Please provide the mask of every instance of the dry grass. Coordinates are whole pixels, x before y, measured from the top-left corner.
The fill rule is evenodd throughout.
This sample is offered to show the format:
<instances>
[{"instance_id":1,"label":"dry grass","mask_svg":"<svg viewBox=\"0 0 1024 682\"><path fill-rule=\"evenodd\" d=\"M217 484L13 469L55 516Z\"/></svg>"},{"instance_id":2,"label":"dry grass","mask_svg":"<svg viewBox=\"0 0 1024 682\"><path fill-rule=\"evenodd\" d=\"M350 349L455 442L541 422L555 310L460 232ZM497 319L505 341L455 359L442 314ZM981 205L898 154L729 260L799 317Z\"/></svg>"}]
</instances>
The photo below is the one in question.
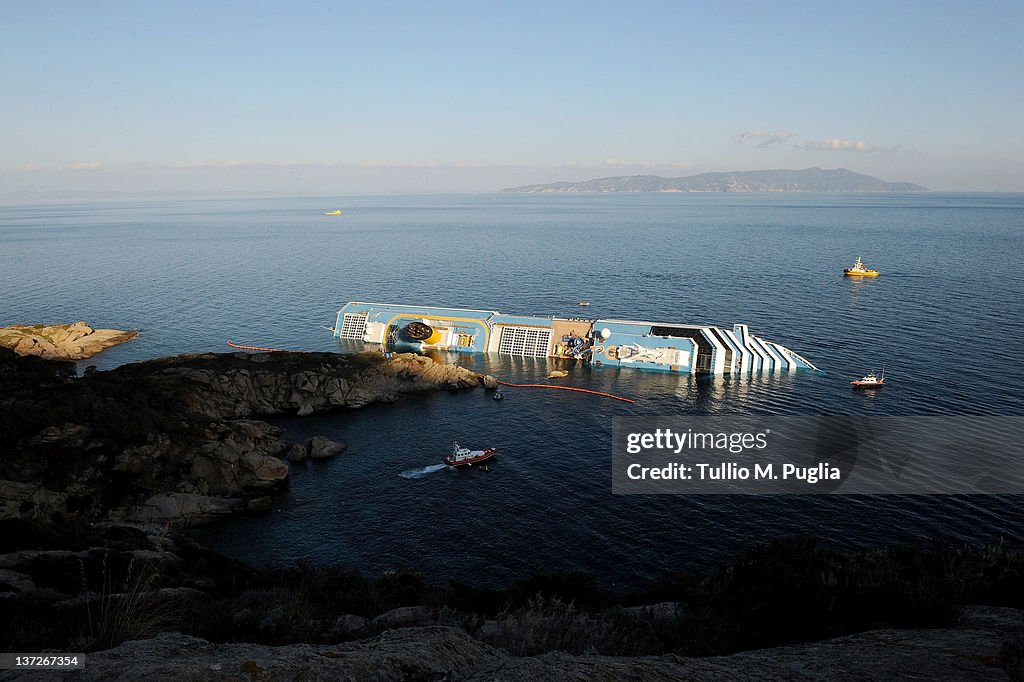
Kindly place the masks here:
<instances>
[{"instance_id":1,"label":"dry grass","mask_svg":"<svg viewBox=\"0 0 1024 682\"><path fill-rule=\"evenodd\" d=\"M647 653L653 648L636 621L624 617L618 609L595 613L579 609L571 602L567 603L556 597L547 598L538 594L520 608L508 608L499 613L496 619L480 628L478 635L482 640L518 656L531 656L553 651L561 651L579 655L595 654L636 655Z\"/></svg>"},{"instance_id":2,"label":"dry grass","mask_svg":"<svg viewBox=\"0 0 1024 682\"><path fill-rule=\"evenodd\" d=\"M87 650L99 650L113 647L125 641L147 638L173 627L177 619L173 604L156 590L160 575L155 563L130 559L125 575L118 580L108 562L109 553L104 555L102 588L98 594L91 593L83 576L83 585L85 589L86 624L82 645Z\"/></svg>"}]
</instances>

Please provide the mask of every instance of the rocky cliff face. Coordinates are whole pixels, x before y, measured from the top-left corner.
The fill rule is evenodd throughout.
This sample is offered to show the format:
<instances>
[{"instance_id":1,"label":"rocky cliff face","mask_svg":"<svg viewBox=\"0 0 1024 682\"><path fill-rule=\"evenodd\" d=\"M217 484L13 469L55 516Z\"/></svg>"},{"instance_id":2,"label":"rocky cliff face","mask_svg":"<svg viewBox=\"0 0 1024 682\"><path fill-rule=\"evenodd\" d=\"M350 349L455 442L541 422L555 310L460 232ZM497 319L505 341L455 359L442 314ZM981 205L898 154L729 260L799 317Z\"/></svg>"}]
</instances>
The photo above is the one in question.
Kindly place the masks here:
<instances>
[{"instance_id":1,"label":"rocky cliff face","mask_svg":"<svg viewBox=\"0 0 1024 682\"><path fill-rule=\"evenodd\" d=\"M290 413L300 416L342 408L359 408L374 402L393 402L404 394L445 389L459 389L477 386L481 378L477 374L458 366L440 364L427 357L410 354L398 354L387 360L377 353L363 353L352 356L312 353L277 353L255 354L236 353L232 354L211 354L162 360L121 368L123 374L131 376L140 369L159 383L168 383L181 391L188 410L211 417L224 419Z\"/></svg>"},{"instance_id":2,"label":"rocky cliff face","mask_svg":"<svg viewBox=\"0 0 1024 682\"><path fill-rule=\"evenodd\" d=\"M88 358L107 348L129 341L137 336L139 332L108 329L94 329L83 321L70 324L46 325L18 325L0 328L0 346L7 347L22 355L34 355L48 359L77 360Z\"/></svg>"},{"instance_id":3,"label":"rocky cliff face","mask_svg":"<svg viewBox=\"0 0 1024 682\"><path fill-rule=\"evenodd\" d=\"M466 388L478 385L480 376L464 368L439 364L428 358L404 353L389 359L375 353L341 355L324 353L208 354L160 359L78 377L67 363L49 362L0 351L0 517L45 520L68 518L186 523L208 522L229 513L269 507L269 495L284 485L289 473L283 458L291 445L280 438L281 430L251 417L279 414L303 415L397 400L403 394L433 390ZM306 455L334 454L343 448L310 442Z\"/></svg>"}]
</instances>

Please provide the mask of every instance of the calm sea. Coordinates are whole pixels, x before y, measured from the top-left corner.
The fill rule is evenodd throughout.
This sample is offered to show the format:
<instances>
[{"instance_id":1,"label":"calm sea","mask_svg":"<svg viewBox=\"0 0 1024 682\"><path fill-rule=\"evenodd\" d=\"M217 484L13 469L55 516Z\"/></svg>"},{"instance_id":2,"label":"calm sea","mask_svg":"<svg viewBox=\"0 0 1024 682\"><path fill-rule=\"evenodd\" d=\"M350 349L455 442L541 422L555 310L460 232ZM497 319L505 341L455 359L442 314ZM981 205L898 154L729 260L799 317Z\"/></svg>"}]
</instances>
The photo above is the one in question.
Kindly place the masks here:
<instances>
[{"instance_id":1,"label":"calm sea","mask_svg":"<svg viewBox=\"0 0 1024 682\"><path fill-rule=\"evenodd\" d=\"M800 352L826 372L739 380L678 377L601 368L577 368L567 382L636 398L637 405L554 391L511 390L501 403L478 391L433 394L351 412L282 422L296 440L318 433L350 442L349 454L297 467L289 490L269 515L231 520L201 532L212 545L248 561L284 564L303 558L365 570L416 569L438 578L500 583L535 572L585 571L622 586L676 569L704 567L756 542L791 533L814 533L843 548L948 535L972 542L1024 543L1024 499L984 497L616 497L610 493L610 429L613 416L727 413L924 415L929 414L1021 415L1024 378L1024 195L972 194L868 195L791 195L641 194L562 196L505 195L161 201L0 206L0 324L86 320L97 326L141 329L142 337L88 361L103 368L162 355L227 349L225 340L261 346L344 352L328 330L340 305L349 300L400 302L542 314L578 315L580 298L592 301L587 316L750 325L752 331ZM503 455L490 472L435 470L453 438L473 446L496 445ZM544 376L545 361L451 356L452 360L515 382ZM850 391L848 380L883 365L892 385L875 394ZM858 256L884 273L877 281L849 281L840 272ZM343 216L321 215L339 207Z\"/></svg>"}]
</instances>

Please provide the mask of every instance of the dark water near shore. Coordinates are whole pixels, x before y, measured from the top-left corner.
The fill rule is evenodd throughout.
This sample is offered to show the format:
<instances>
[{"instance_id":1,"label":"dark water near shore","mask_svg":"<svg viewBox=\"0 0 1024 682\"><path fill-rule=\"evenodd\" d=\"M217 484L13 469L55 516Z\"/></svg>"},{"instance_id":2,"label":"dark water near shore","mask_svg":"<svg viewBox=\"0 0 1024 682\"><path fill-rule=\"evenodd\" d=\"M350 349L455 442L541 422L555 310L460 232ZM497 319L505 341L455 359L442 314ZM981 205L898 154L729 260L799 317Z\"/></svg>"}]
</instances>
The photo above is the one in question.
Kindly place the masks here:
<instances>
[{"instance_id":1,"label":"dark water near shore","mask_svg":"<svg viewBox=\"0 0 1024 682\"><path fill-rule=\"evenodd\" d=\"M0 324L86 320L98 326L142 329L142 337L88 361L103 367L169 354L226 350L224 341L309 350L340 351L327 329L347 299L419 303L541 314L576 314L579 298L592 300L587 316L750 325L752 331L796 350L826 372L739 380L681 377L597 368L575 368L568 383L635 397L637 406L563 392L516 390L497 403L480 391L430 394L354 412L284 422L296 440L315 433L348 440L349 455L296 468L291 486L270 515L233 520L202 532L211 544L246 560L281 564L305 557L368 571L415 568L441 578L502 582L528 573L582 570L620 584L675 568L704 566L752 543L796 531L818 534L843 547L947 535L975 542L1024 542L1022 498L962 497L617 497L610 494L610 429L613 416L757 412L763 414L1022 414L1021 387L1024 383L1024 195L696 195L398 197L187 201L0 206ZM430 469L453 439L499 447L503 455L490 472ZM544 376L544 361L451 356L447 359L515 381ZM892 384L874 395L850 391L849 378L884 364ZM877 281L844 281L840 271L858 254L884 274ZM346 212L338 218L320 214L338 206Z\"/></svg>"}]
</instances>

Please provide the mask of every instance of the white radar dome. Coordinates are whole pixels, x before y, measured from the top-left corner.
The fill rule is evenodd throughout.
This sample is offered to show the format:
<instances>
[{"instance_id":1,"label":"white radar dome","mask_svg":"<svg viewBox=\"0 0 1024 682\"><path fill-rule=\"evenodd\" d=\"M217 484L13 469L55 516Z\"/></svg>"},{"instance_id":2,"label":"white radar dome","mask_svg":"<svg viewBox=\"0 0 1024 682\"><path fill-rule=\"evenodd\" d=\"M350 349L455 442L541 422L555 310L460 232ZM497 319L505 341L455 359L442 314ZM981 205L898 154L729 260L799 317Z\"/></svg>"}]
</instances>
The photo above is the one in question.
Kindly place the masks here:
<instances>
[{"instance_id":1,"label":"white radar dome","mask_svg":"<svg viewBox=\"0 0 1024 682\"><path fill-rule=\"evenodd\" d=\"M602 328L600 332L600 337L601 335L602 340L606 340L610 337L612 333L610 329L606 328Z\"/></svg>"}]
</instances>

